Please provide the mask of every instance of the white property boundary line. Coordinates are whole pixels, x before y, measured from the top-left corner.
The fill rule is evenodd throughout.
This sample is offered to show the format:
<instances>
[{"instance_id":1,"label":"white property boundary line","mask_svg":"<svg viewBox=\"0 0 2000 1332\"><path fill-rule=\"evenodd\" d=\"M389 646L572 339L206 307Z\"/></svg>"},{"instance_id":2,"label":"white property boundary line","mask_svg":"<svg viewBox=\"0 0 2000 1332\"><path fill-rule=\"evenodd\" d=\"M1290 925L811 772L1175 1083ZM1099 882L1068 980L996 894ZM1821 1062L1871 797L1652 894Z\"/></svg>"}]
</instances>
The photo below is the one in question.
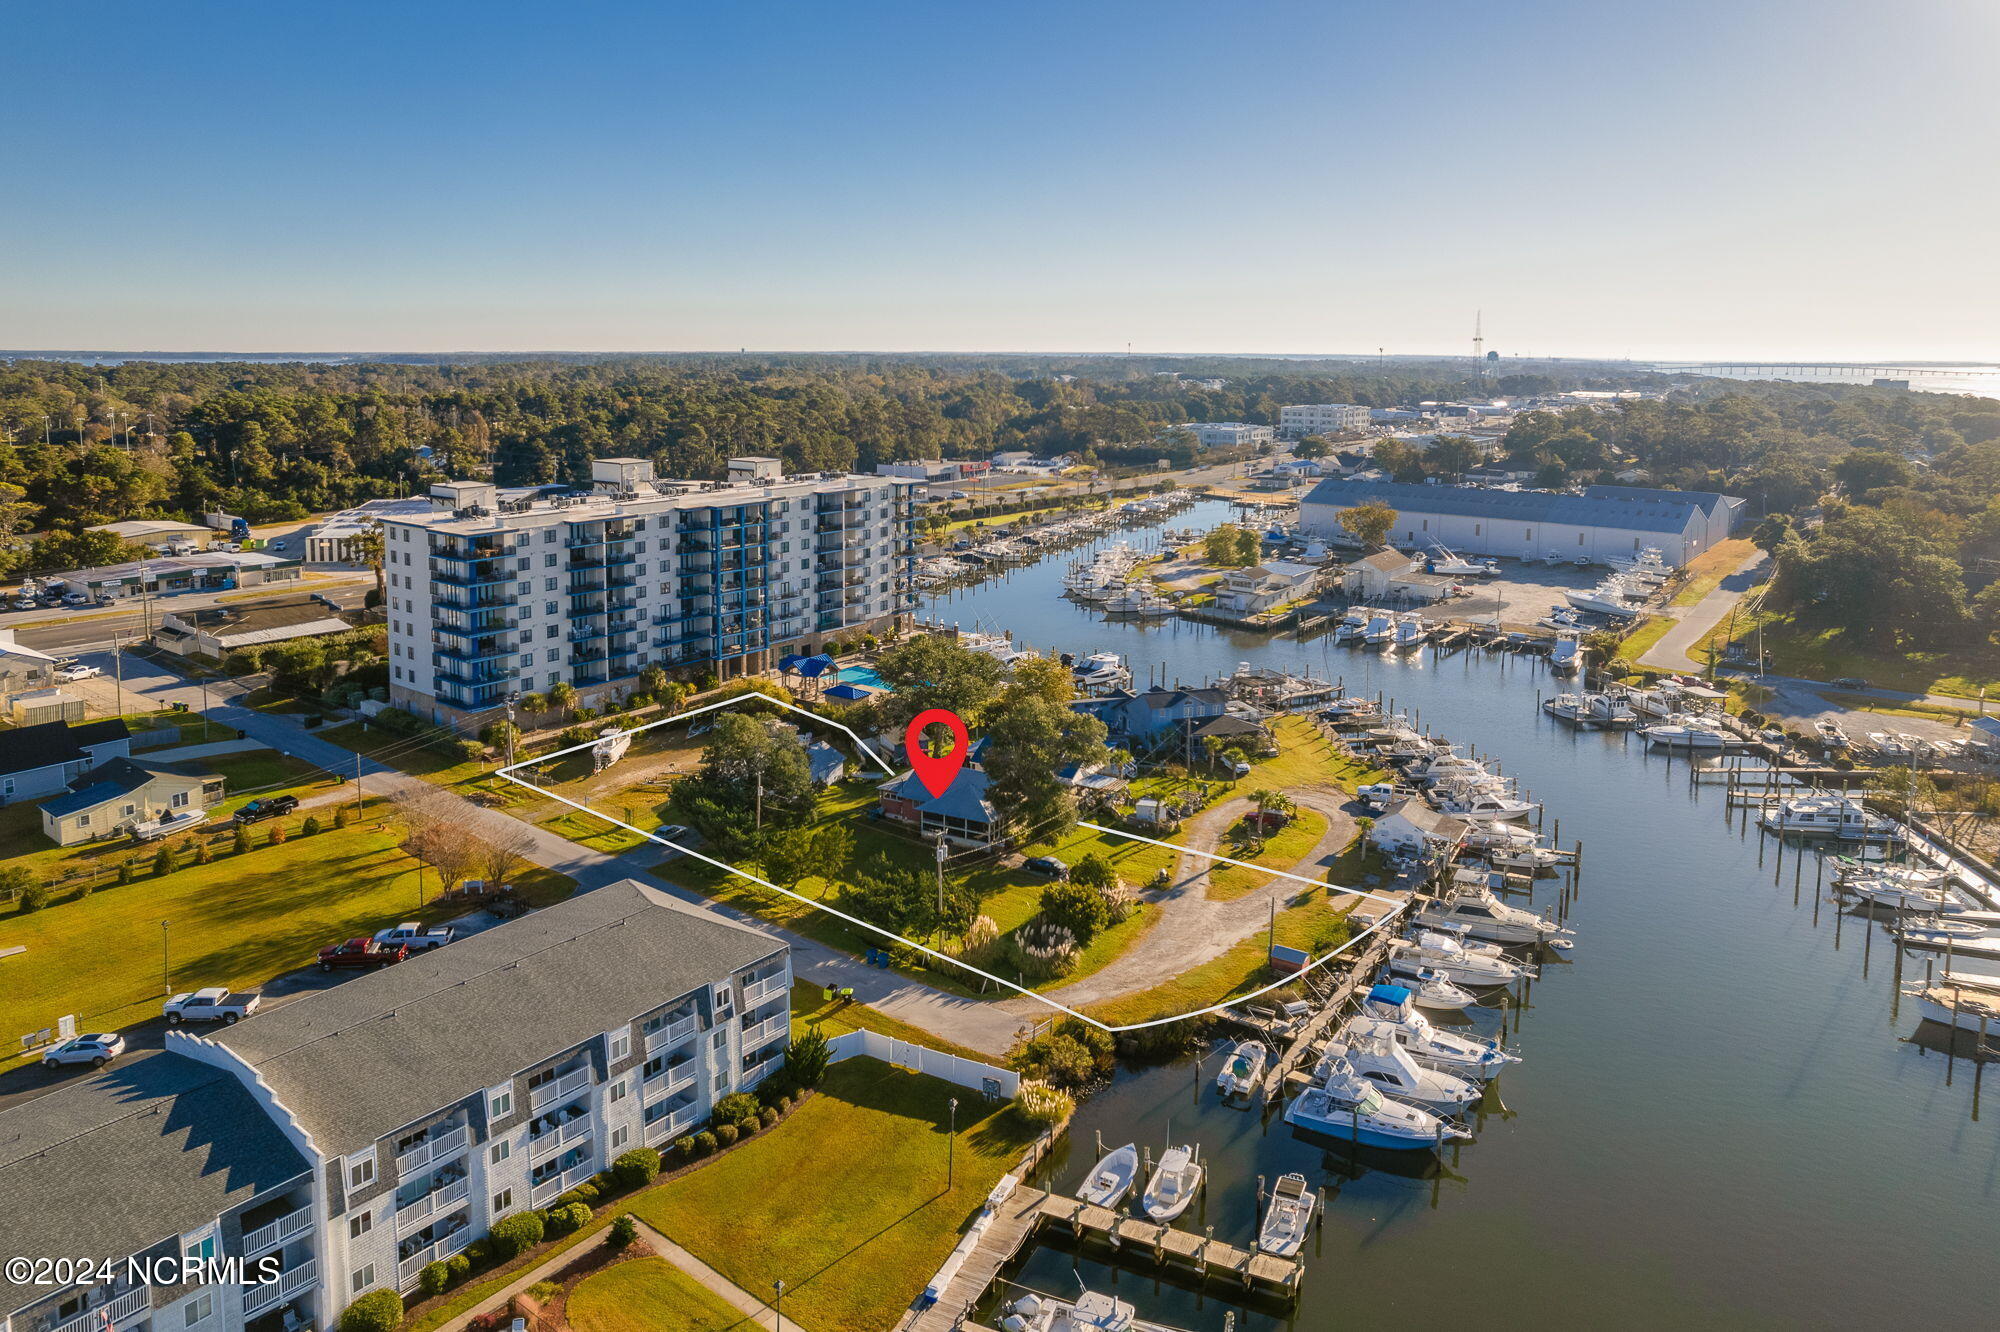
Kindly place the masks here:
<instances>
[{"instance_id":1,"label":"white property boundary line","mask_svg":"<svg viewBox=\"0 0 2000 1332\"><path fill-rule=\"evenodd\" d=\"M514 775L518 768L536 766L598 744L594 739L496 770L502 778L657 844L713 866L851 924L1035 1000L1052 1009L1110 1033L1135 1031L1225 1011L1270 993L1327 964L1395 919L1409 904L1360 889L1343 888L1313 879L1083 821L1078 825L1095 831L1201 856L1319 888L1348 893L1390 908L1365 930L1281 980L1228 1001L1174 1016L1114 1027L1015 982L993 974L817 900L812 899L742 869L666 839ZM621 733L629 736L753 699L761 699L830 726L846 735L888 775L896 772L849 727L772 695L754 691L649 722Z\"/></svg>"}]
</instances>

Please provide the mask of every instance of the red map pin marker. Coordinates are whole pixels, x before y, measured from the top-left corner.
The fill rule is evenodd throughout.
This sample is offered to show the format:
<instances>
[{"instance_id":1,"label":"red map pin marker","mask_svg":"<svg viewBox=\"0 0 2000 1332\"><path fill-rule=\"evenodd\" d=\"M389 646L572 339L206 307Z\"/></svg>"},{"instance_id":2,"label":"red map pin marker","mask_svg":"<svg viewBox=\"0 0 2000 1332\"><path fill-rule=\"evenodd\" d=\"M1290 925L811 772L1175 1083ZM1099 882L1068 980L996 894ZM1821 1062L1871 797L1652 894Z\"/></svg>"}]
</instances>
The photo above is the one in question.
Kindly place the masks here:
<instances>
[{"instance_id":1,"label":"red map pin marker","mask_svg":"<svg viewBox=\"0 0 2000 1332\"><path fill-rule=\"evenodd\" d=\"M916 776L933 798L941 797L950 786L966 760L969 750L969 733L963 720L950 710L934 708L925 710L912 719L905 733L905 750ZM931 757L922 746L922 734L926 727L941 723L952 731L954 742L952 749L941 757Z\"/></svg>"}]
</instances>

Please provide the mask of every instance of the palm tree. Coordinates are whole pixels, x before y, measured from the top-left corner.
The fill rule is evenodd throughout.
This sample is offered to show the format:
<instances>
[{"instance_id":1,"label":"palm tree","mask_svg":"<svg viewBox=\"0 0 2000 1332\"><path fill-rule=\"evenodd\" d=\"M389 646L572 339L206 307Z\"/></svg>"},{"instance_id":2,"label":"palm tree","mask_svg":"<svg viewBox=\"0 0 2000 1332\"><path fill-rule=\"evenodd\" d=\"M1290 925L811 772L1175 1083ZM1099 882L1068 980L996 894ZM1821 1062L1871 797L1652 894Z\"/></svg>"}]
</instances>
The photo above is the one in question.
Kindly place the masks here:
<instances>
[{"instance_id":1,"label":"palm tree","mask_svg":"<svg viewBox=\"0 0 2000 1332\"><path fill-rule=\"evenodd\" d=\"M351 544L356 553L372 570L375 582L375 596L372 604L380 606L386 602L386 591L384 567L385 543L382 528L378 525L364 528L351 539Z\"/></svg>"},{"instance_id":2,"label":"palm tree","mask_svg":"<svg viewBox=\"0 0 2000 1332\"><path fill-rule=\"evenodd\" d=\"M551 706L563 713L567 722L577 700L577 692L573 685L566 681L559 681L548 690L548 699Z\"/></svg>"}]
</instances>

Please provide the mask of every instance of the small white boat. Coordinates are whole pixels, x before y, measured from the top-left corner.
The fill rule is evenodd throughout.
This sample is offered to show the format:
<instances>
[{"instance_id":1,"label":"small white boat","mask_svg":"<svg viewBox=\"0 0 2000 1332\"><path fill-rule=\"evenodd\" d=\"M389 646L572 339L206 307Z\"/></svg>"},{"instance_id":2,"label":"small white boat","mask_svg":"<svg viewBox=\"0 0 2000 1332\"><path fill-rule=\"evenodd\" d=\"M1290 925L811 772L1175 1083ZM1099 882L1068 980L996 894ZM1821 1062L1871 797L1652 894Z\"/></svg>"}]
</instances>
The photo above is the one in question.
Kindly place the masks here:
<instances>
[{"instance_id":1,"label":"small white boat","mask_svg":"<svg viewBox=\"0 0 2000 1332\"><path fill-rule=\"evenodd\" d=\"M1552 606L1549 613L1537 621L1538 626L1560 631L1580 631L1588 627L1580 613L1568 607Z\"/></svg>"},{"instance_id":2,"label":"small white boat","mask_svg":"<svg viewBox=\"0 0 2000 1332\"><path fill-rule=\"evenodd\" d=\"M1302 1174L1289 1173L1280 1176L1276 1182L1260 1229L1258 1247L1262 1252L1281 1257L1291 1257L1298 1253L1307 1237L1318 1199Z\"/></svg>"},{"instance_id":3,"label":"small white boat","mask_svg":"<svg viewBox=\"0 0 2000 1332\"><path fill-rule=\"evenodd\" d=\"M1440 973L1419 968L1411 975L1401 980L1398 987L1409 990L1412 1004L1416 1007L1439 1012L1456 1012L1476 1005L1477 999L1471 992L1453 983Z\"/></svg>"},{"instance_id":4,"label":"small white boat","mask_svg":"<svg viewBox=\"0 0 2000 1332\"><path fill-rule=\"evenodd\" d=\"M1074 1303L1029 1293L1009 1303L999 1323L1000 1332L1169 1332L1161 1325L1138 1320L1133 1306L1108 1294L1084 1291Z\"/></svg>"},{"instance_id":5,"label":"small white boat","mask_svg":"<svg viewBox=\"0 0 2000 1332\"><path fill-rule=\"evenodd\" d=\"M1199 1159L1198 1147L1177 1145L1168 1147L1163 1153L1142 1197L1143 1209L1150 1218L1161 1223L1169 1222L1181 1215L1191 1203L1202 1182L1204 1171Z\"/></svg>"},{"instance_id":6,"label":"small white boat","mask_svg":"<svg viewBox=\"0 0 2000 1332\"><path fill-rule=\"evenodd\" d=\"M1076 1194L1081 1200L1094 1205L1115 1210L1134 1186L1140 1169L1139 1152L1135 1144L1129 1143L1108 1153L1095 1167L1085 1185Z\"/></svg>"},{"instance_id":7,"label":"small white boat","mask_svg":"<svg viewBox=\"0 0 2000 1332\"><path fill-rule=\"evenodd\" d=\"M1423 618L1414 612L1404 612L1397 616L1390 646L1397 649L1419 648L1430 637L1431 628Z\"/></svg>"},{"instance_id":8,"label":"small white boat","mask_svg":"<svg viewBox=\"0 0 2000 1332\"><path fill-rule=\"evenodd\" d=\"M1364 635L1370 617L1365 610L1357 608L1348 610L1335 628L1333 636L1335 642L1345 642L1359 639Z\"/></svg>"},{"instance_id":9,"label":"small white boat","mask_svg":"<svg viewBox=\"0 0 2000 1332\"><path fill-rule=\"evenodd\" d=\"M1249 1097L1254 1094L1268 1057L1268 1051L1262 1042L1250 1039L1238 1042L1228 1056L1216 1080L1217 1089L1225 1099L1232 1097Z\"/></svg>"},{"instance_id":10,"label":"small white boat","mask_svg":"<svg viewBox=\"0 0 2000 1332\"><path fill-rule=\"evenodd\" d=\"M1528 871L1536 873L1553 869L1562 862L1561 853L1552 848L1530 845L1511 845L1484 849L1483 853L1488 862L1496 867Z\"/></svg>"},{"instance_id":11,"label":"small white boat","mask_svg":"<svg viewBox=\"0 0 2000 1332\"><path fill-rule=\"evenodd\" d=\"M1931 914L1955 914L1970 910L1967 904L1949 895L1943 888L1930 888L1895 879L1871 878L1850 880L1836 885L1839 890L1862 898L1876 905L1900 911L1912 911Z\"/></svg>"},{"instance_id":12,"label":"small white boat","mask_svg":"<svg viewBox=\"0 0 2000 1332\"><path fill-rule=\"evenodd\" d=\"M1735 743L1735 737L1716 726L1706 724L1687 714L1672 714L1661 723L1643 728L1638 732L1648 743L1665 747L1695 750L1721 750Z\"/></svg>"},{"instance_id":13,"label":"small white boat","mask_svg":"<svg viewBox=\"0 0 2000 1332\"><path fill-rule=\"evenodd\" d=\"M1523 819L1537 808L1536 804L1500 794L1488 789L1459 787L1433 794L1432 805L1440 812L1473 822L1516 821Z\"/></svg>"},{"instance_id":14,"label":"small white boat","mask_svg":"<svg viewBox=\"0 0 2000 1332\"><path fill-rule=\"evenodd\" d=\"M1382 1033L1361 1027L1352 1033L1360 1038L1352 1041L1343 1038L1350 1030L1343 1026L1342 1033L1329 1042L1315 1070L1314 1081L1327 1084L1347 1074L1376 1084L1384 1096L1439 1112L1457 1113L1478 1102L1484 1094L1483 1089L1464 1079L1417 1063L1406 1050Z\"/></svg>"},{"instance_id":15,"label":"small white boat","mask_svg":"<svg viewBox=\"0 0 2000 1332\"><path fill-rule=\"evenodd\" d=\"M1949 973L1930 985L1920 984L1905 990L1905 994L1917 999L1920 1013L1927 1020L1976 1032L1984 1030L1990 1037L2000 1037L2000 978L1979 977Z\"/></svg>"},{"instance_id":16,"label":"small white boat","mask_svg":"<svg viewBox=\"0 0 2000 1332\"><path fill-rule=\"evenodd\" d=\"M1823 742L1830 748L1843 750L1850 747L1851 741L1839 724L1829 718L1822 718L1815 723L1815 730Z\"/></svg>"}]
</instances>

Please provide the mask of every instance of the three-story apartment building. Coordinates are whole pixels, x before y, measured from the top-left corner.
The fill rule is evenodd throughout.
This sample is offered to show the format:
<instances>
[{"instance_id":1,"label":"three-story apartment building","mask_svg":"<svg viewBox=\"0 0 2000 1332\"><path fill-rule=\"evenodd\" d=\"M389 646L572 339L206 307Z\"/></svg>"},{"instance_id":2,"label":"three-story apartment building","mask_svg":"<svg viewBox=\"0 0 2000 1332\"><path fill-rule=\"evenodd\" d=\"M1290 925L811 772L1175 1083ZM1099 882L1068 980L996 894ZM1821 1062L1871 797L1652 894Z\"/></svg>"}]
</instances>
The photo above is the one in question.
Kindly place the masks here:
<instances>
[{"instance_id":1,"label":"three-story apartment building","mask_svg":"<svg viewBox=\"0 0 2000 1332\"><path fill-rule=\"evenodd\" d=\"M425 1266L458 1253L508 1213L544 1206L637 1146L659 1147L703 1125L719 1097L755 1086L781 1065L789 1039L790 956L781 942L626 880L250 1018L213 1037L170 1031L167 1050L0 1113L0 1251L113 1261L152 1252L279 1260L250 1283L154 1285L80 1280L49 1288L0 1284L0 1332L103 1332L107 1312L114 1332L285 1332L327 1327L353 1298L378 1287L414 1291Z\"/></svg>"},{"instance_id":2,"label":"three-story apartment building","mask_svg":"<svg viewBox=\"0 0 2000 1332\"><path fill-rule=\"evenodd\" d=\"M647 664L733 676L764 671L786 652L812 653L827 641L906 626L915 605L913 482L903 478L827 473L787 478L775 458L732 458L727 482L657 481L647 460L607 457L593 462L594 493L504 500L488 482L448 482L432 487L432 512L383 518L392 703L448 724L499 706L513 693L542 692L566 682L593 701L629 686Z\"/></svg>"}]
</instances>

